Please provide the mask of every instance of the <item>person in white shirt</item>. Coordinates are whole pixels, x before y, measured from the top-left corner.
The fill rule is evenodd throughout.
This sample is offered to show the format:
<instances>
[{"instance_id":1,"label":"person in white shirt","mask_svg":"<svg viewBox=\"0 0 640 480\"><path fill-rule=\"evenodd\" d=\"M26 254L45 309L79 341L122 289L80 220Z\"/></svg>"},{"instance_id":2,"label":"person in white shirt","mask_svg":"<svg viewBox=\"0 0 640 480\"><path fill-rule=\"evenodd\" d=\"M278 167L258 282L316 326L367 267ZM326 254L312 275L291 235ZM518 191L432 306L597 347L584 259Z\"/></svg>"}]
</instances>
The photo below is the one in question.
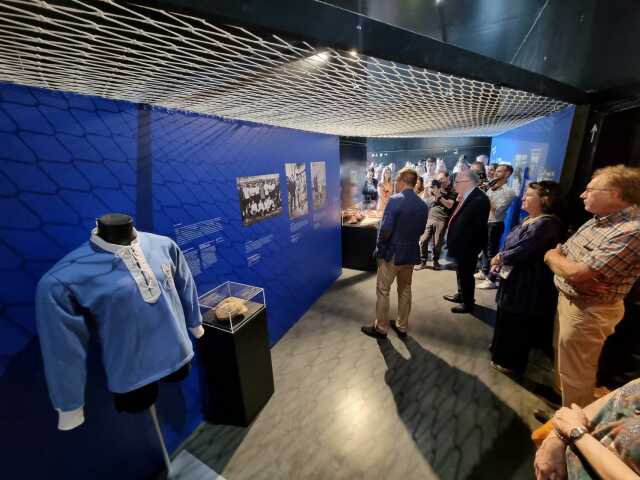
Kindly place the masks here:
<instances>
[{"instance_id":1,"label":"person in white shirt","mask_svg":"<svg viewBox=\"0 0 640 480\"><path fill-rule=\"evenodd\" d=\"M425 172L422 176L424 183L425 188L428 190L428 188L431 184L431 181L436 178L437 173L436 168L436 160L433 156L426 159Z\"/></svg>"},{"instance_id":2,"label":"person in white shirt","mask_svg":"<svg viewBox=\"0 0 640 480\"><path fill-rule=\"evenodd\" d=\"M496 167L491 187L487 189L486 193L491 203L491 207L488 222L488 239L487 246L483 251L481 256L482 270L475 275L476 279L482 281L475 286L480 289L493 289L497 288L496 282L497 277L490 273L490 260L500 251L500 242L504 229L504 219L508 208L513 200L516 196L515 192L506 184L513 171L512 165L503 164Z\"/></svg>"}]
</instances>

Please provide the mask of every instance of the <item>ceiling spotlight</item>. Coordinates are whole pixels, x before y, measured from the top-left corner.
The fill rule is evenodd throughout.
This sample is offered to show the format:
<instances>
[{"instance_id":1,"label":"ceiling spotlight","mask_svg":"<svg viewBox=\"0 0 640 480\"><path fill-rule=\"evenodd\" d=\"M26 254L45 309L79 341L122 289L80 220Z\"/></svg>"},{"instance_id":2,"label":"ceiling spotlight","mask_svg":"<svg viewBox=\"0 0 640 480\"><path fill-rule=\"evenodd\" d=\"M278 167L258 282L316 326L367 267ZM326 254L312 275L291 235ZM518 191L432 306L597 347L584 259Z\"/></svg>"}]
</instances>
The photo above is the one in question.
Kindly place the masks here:
<instances>
[{"instance_id":1,"label":"ceiling spotlight","mask_svg":"<svg viewBox=\"0 0 640 480\"><path fill-rule=\"evenodd\" d=\"M330 57L329 52L324 51L313 55L309 57L308 56L308 60L314 63L324 63L328 61Z\"/></svg>"},{"instance_id":2,"label":"ceiling spotlight","mask_svg":"<svg viewBox=\"0 0 640 480\"><path fill-rule=\"evenodd\" d=\"M352 57L357 58L358 56L357 50L353 49L349 51L349 53Z\"/></svg>"}]
</instances>

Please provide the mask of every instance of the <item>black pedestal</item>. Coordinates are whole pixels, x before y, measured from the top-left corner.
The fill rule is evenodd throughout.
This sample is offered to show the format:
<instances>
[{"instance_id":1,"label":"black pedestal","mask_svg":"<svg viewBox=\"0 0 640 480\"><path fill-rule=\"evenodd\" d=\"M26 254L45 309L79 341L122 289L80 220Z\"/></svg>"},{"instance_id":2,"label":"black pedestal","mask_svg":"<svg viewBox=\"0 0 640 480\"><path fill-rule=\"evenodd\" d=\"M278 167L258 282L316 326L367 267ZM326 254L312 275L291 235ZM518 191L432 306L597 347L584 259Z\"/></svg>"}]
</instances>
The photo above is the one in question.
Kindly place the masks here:
<instances>
[{"instance_id":1,"label":"black pedestal","mask_svg":"<svg viewBox=\"0 0 640 480\"><path fill-rule=\"evenodd\" d=\"M375 226L360 226L342 225L342 267L366 271L377 271L377 264L373 254L376 246L377 230Z\"/></svg>"},{"instance_id":2,"label":"black pedestal","mask_svg":"<svg viewBox=\"0 0 640 480\"><path fill-rule=\"evenodd\" d=\"M248 320L236 331L232 332L204 323L205 335L199 339L199 350L202 367L202 389L205 420L212 423L242 426L248 426L259 413L274 392L274 385L271 358L267 330L267 314L264 305L253 304L254 308L249 305Z\"/></svg>"}]
</instances>

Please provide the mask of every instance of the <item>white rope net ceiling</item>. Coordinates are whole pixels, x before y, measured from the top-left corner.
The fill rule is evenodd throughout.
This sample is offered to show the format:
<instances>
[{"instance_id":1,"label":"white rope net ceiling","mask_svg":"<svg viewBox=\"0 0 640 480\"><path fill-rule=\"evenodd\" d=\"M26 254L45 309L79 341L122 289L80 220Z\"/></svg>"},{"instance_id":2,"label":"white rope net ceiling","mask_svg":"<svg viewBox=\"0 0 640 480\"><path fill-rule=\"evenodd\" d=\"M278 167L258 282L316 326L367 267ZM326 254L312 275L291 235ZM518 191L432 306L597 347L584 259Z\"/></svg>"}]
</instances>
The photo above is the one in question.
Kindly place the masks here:
<instances>
[{"instance_id":1,"label":"white rope net ceiling","mask_svg":"<svg viewBox=\"0 0 640 480\"><path fill-rule=\"evenodd\" d=\"M109 0L71 0L61 3L32 0L3 0L0 4L0 81L91 95L317 132L349 136L379 136L406 137L494 135L562 109L566 103L542 96L348 52L316 48L304 42L286 40L276 35L258 35L244 28L219 24L189 15Z\"/></svg>"}]
</instances>

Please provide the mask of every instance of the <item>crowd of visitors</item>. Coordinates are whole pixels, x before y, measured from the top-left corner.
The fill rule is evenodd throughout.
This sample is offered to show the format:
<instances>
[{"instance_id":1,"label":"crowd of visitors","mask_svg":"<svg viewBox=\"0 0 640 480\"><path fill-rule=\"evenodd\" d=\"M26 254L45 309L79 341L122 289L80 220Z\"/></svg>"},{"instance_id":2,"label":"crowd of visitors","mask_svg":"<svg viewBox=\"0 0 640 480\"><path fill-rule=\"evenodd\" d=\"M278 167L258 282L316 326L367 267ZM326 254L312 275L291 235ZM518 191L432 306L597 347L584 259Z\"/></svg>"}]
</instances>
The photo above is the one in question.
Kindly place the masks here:
<instances>
[{"instance_id":1,"label":"crowd of visitors","mask_svg":"<svg viewBox=\"0 0 640 480\"><path fill-rule=\"evenodd\" d=\"M550 434L542 443L535 460L536 479L589 478L637 478L640 473L640 384L638 367L630 382L596 401L595 395L599 361L606 341L626 314L640 303L640 169L618 165L597 170L581 195L585 210L594 216L567 239L568 226L563 216L563 194L559 184L549 180L528 183L521 205L526 217L505 234L505 215L510 206L520 201L508 182L514 168L507 164L489 165L487 159L479 158L471 166L462 155L450 174L436 159L427 159L420 173L411 167L399 171L393 188L391 172L383 179L387 186L378 187L378 197L388 196L379 230L375 255L378 260L376 318L373 324L361 328L366 335L386 339L388 325L403 339L409 330L412 272L427 269L430 246L434 270L441 270L440 259L444 243L456 270L457 292L443 299L459 304L451 310L455 313L473 313L476 289L496 288L496 322L490 349L492 367L515 379L524 378L531 349L535 347L553 357L557 391L562 399L555 414L549 413ZM398 320L388 321L390 287L395 279L398 290Z\"/></svg>"}]
</instances>

